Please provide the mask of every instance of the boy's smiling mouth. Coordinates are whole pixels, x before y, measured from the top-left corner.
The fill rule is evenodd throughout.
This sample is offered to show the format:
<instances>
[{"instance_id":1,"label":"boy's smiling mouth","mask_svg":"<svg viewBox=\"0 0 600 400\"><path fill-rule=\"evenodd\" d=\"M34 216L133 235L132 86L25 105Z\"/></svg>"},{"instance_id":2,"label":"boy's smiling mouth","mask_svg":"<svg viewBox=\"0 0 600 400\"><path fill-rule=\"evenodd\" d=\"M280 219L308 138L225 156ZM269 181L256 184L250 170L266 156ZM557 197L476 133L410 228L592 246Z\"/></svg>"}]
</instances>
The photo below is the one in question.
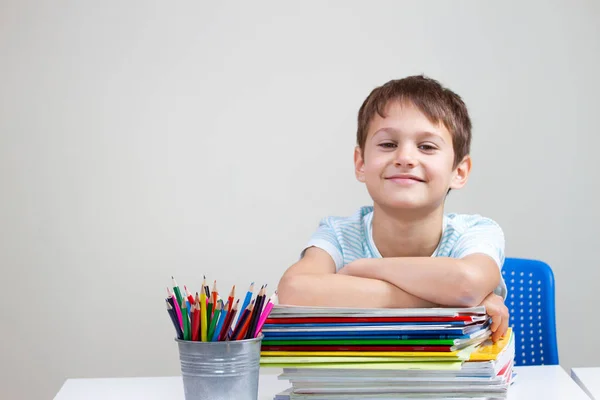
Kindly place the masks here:
<instances>
[{"instance_id":1,"label":"boy's smiling mouth","mask_svg":"<svg viewBox=\"0 0 600 400\"><path fill-rule=\"evenodd\" d=\"M403 185L410 185L418 183L422 183L426 181L425 180L415 175L409 174L395 174L385 178L386 180L390 180L394 182L395 183Z\"/></svg>"}]
</instances>

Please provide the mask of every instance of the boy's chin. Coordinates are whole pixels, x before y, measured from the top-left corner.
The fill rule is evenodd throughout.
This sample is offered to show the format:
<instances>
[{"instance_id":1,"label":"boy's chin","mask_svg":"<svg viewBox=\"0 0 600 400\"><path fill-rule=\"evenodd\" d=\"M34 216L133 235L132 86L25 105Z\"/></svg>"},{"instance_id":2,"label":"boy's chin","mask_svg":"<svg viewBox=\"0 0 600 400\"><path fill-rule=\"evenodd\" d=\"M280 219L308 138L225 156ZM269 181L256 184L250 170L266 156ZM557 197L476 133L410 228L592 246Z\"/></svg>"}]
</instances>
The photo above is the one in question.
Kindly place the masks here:
<instances>
[{"instance_id":1,"label":"boy's chin","mask_svg":"<svg viewBox=\"0 0 600 400\"><path fill-rule=\"evenodd\" d=\"M392 211L430 211L438 207L427 199L417 197L403 196L404 197L391 198L387 198L381 201L373 201L381 207Z\"/></svg>"}]
</instances>

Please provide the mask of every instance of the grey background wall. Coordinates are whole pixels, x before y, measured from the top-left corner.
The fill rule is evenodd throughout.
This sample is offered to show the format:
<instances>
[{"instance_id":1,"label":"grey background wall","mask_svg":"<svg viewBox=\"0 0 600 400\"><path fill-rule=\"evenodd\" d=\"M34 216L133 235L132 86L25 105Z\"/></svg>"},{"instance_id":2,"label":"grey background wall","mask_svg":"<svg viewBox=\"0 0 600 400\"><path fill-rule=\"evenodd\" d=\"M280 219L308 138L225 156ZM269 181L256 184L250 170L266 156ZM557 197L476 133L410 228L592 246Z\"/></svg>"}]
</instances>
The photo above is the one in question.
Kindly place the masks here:
<instances>
[{"instance_id":1,"label":"grey background wall","mask_svg":"<svg viewBox=\"0 0 600 400\"><path fill-rule=\"evenodd\" d=\"M240 2L216 5L212 2L80 1L53 2L2 0L0 4L0 263L2 282L0 316L0 397L14 399L52 398L67 377L177 375L178 363L172 328L163 307L164 289L173 273L181 283L197 289L204 273L226 292L234 282L243 291L251 281L275 287L282 272L293 262L323 215L347 215L370 201L364 188L354 180L352 162L357 108L372 88L391 79L421 72L435 78L463 95L474 121L474 171L466 189L450 194L446 211L479 213L496 219L506 231L508 256L539 258L553 265L557 281L557 313L561 363L564 367L598 365L596 292L599 279L597 251L600 195L597 167L600 51L599 4L593 1L469 2L373 1L305 2Z\"/></svg>"}]
</instances>

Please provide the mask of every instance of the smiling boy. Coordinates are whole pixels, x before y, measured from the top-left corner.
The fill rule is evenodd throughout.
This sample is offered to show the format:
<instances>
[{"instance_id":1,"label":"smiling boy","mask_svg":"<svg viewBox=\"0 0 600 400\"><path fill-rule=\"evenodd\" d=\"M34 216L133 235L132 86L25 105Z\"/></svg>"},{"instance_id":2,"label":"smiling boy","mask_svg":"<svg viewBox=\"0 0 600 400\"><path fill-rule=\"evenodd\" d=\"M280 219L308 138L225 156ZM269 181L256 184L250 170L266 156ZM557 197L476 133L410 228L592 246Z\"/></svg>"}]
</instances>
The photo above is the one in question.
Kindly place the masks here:
<instances>
[{"instance_id":1,"label":"smiling boy","mask_svg":"<svg viewBox=\"0 0 600 400\"><path fill-rule=\"evenodd\" d=\"M374 205L362 207L351 217L325 217L302 253L301 259L287 270L280 281L278 291L280 304L357 307L438 307L451 306L466 307L484 305L493 322L491 327L494 341L504 334L508 325L508 311L503 301L506 296L506 287L500 272L504 259L504 235L499 225L490 219L478 215L444 214L444 202L449 190L462 188L467 182L472 165L470 154L471 123L466 106L459 96L436 81L423 76L413 76L391 81L373 90L361 106L358 116L357 143L354 155L356 180L365 183Z\"/></svg>"}]
</instances>

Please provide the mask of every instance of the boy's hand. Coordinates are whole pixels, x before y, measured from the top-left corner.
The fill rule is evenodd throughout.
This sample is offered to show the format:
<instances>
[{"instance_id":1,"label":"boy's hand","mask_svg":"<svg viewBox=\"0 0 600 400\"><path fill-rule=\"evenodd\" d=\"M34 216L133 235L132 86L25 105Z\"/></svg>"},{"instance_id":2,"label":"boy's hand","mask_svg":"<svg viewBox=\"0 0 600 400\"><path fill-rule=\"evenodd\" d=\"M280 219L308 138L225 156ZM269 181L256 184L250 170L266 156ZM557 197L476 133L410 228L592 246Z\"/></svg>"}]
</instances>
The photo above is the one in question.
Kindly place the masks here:
<instances>
[{"instance_id":1,"label":"boy's hand","mask_svg":"<svg viewBox=\"0 0 600 400\"><path fill-rule=\"evenodd\" d=\"M372 270L370 271L367 267L368 259L358 259L346 265L337 271L338 274L367 278L374 278L373 274L368 272L373 272Z\"/></svg>"},{"instance_id":2,"label":"boy's hand","mask_svg":"<svg viewBox=\"0 0 600 400\"><path fill-rule=\"evenodd\" d=\"M486 297L480 305L485 306L486 312L492 319L492 323L490 328L492 332L492 339L495 344L506 332L508 328L509 318L509 309L505 306L503 298L492 292Z\"/></svg>"}]
</instances>

